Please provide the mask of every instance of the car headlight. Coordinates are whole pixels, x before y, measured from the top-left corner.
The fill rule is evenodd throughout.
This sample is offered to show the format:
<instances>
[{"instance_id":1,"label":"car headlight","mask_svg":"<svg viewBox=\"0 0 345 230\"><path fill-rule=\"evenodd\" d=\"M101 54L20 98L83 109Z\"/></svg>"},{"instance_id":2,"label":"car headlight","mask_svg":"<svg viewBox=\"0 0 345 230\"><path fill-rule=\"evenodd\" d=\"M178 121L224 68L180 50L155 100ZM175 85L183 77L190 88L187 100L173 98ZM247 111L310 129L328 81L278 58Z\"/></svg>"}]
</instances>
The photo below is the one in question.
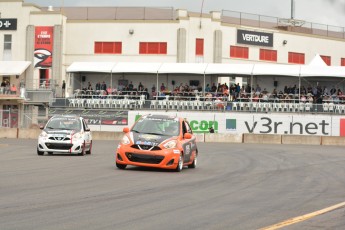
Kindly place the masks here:
<instances>
[{"instance_id":1,"label":"car headlight","mask_svg":"<svg viewBox=\"0 0 345 230\"><path fill-rule=\"evenodd\" d=\"M169 149L176 148L177 144L177 141L176 140L172 140L170 141L169 141L163 145L164 148Z\"/></svg>"},{"instance_id":2,"label":"car headlight","mask_svg":"<svg viewBox=\"0 0 345 230\"><path fill-rule=\"evenodd\" d=\"M43 130L39 136L41 138L45 138L49 135L44 131Z\"/></svg>"},{"instance_id":3,"label":"car headlight","mask_svg":"<svg viewBox=\"0 0 345 230\"><path fill-rule=\"evenodd\" d=\"M130 141L127 135L124 135L124 136L121 141L121 144L126 145L130 144Z\"/></svg>"},{"instance_id":4,"label":"car headlight","mask_svg":"<svg viewBox=\"0 0 345 230\"><path fill-rule=\"evenodd\" d=\"M83 137L82 133L79 132L72 135L74 136L71 136L75 139L82 139Z\"/></svg>"}]
</instances>

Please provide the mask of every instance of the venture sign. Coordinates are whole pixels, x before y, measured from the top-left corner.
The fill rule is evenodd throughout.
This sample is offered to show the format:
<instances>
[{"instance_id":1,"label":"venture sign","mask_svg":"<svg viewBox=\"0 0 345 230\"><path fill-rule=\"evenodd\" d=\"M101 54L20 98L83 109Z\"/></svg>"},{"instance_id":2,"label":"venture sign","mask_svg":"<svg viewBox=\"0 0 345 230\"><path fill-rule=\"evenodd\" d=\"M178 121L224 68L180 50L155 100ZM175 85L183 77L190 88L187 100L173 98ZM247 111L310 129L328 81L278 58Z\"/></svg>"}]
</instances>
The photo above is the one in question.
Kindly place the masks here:
<instances>
[{"instance_id":1,"label":"venture sign","mask_svg":"<svg viewBox=\"0 0 345 230\"><path fill-rule=\"evenodd\" d=\"M237 30L237 43L244 44L254 45L261 46L273 47L273 34L269 33L258 32L252 31L241 30Z\"/></svg>"}]
</instances>

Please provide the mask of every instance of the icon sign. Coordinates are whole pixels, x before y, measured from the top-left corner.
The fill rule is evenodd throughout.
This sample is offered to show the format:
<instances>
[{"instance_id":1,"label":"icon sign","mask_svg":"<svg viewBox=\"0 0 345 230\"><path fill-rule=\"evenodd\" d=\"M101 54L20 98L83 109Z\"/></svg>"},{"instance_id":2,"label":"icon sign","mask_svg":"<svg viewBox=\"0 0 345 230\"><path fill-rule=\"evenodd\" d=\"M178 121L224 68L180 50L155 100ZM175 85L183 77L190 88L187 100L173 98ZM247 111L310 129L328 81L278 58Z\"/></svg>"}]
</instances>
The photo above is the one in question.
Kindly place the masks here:
<instances>
[{"instance_id":1,"label":"icon sign","mask_svg":"<svg viewBox=\"0 0 345 230\"><path fill-rule=\"evenodd\" d=\"M0 21L0 30L17 30L17 19L7 19L1 18Z\"/></svg>"}]
</instances>

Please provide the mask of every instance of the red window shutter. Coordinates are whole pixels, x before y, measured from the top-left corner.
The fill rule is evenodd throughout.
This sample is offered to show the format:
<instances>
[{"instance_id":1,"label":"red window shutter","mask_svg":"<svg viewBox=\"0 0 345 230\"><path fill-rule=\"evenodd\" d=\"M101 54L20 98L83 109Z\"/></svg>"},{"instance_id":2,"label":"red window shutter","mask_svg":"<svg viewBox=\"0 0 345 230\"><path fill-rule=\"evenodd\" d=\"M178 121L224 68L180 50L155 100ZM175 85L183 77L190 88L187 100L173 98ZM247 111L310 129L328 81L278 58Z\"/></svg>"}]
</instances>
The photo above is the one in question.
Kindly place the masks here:
<instances>
[{"instance_id":1,"label":"red window shutter","mask_svg":"<svg viewBox=\"0 0 345 230\"><path fill-rule=\"evenodd\" d=\"M235 47L234 46L230 46L230 57L234 57L235 55Z\"/></svg>"},{"instance_id":2,"label":"red window shutter","mask_svg":"<svg viewBox=\"0 0 345 230\"><path fill-rule=\"evenodd\" d=\"M103 53L113 53L114 47L114 46L113 42L103 42Z\"/></svg>"},{"instance_id":3,"label":"red window shutter","mask_svg":"<svg viewBox=\"0 0 345 230\"><path fill-rule=\"evenodd\" d=\"M274 50L272 57L272 61L275 61L276 63L277 59L277 50Z\"/></svg>"},{"instance_id":4,"label":"red window shutter","mask_svg":"<svg viewBox=\"0 0 345 230\"><path fill-rule=\"evenodd\" d=\"M298 63L302 64L305 64L305 54L300 54L300 62Z\"/></svg>"},{"instance_id":5,"label":"red window shutter","mask_svg":"<svg viewBox=\"0 0 345 230\"><path fill-rule=\"evenodd\" d=\"M249 57L249 49L250 48L246 47L241 48L244 50L243 55L244 53L243 58L248 59Z\"/></svg>"},{"instance_id":6,"label":"red window shutter","mask_svg":"<svg viewBox=\"0 0 345 230\"><path fill-rule=\"evenodd\" d=\"M155 42L152 42L148 43L148 53L151 54L158 54L159 52L159 43Z\"/></svg>"},{"instance_id":7,"label":"red window shutter","mask_svg":"<svg viewBox=\"0 0 345 230\"><path fill-rule=\"evenodd\" d=\"M345 66L345 58L341 58L341 66Z\"/></svg>"},{"instance_id":8,"label":"red window shutter","mask_svg":"<svg viewBox=\"0 0 345 230\"><path fill-rule=\"evenodd\" d=\"M277 61L277 51L275 50L260 49L260 60L275 61Z\"/></svg>"},{"instance_id":9,"label":"red window shutter","mask_svg":"<svg viewBox=\"0 0 345 230\"><path fill-rule=\"evenodd\" d=\"M145 42L140 42L139 49L139 53L142 54L147 54L147 43Z\"/></svg>"},{"instance_id":10,"label":"red window shutter","mask_svg":"<svg viewBox=\"0 0 345 230\"><path fill-rule=\"evenodd\" d=\"M167 54L167 43L166 42L162 42L161 44L160 42L159 53L160 54Z\"/></svg>"},{"instance_id":11,"label":"red window shutter","mask_svg":"<svg viewBox=\"0 0 345 230\"><path fill-rule=\"evenodd\" d=\"M201 56L205 55L204 54L204 39L197 38L196 41L196 53L194 54Z\"/></svg>"},{"instance_id":12,"label":"red window shutter","mask_svg":"<svg viewBox=\"0 0 345 230\"><path fill-rule=\"evenodd\" d=\"M305 64L305 54L303 53L299 53L289 52L288 61L289 63L300 64Z\"/></svg>"},{"instance_id":13,"label":"red window shutter","mask_svg":"<svg viewBox=\"0 0 345 230\"><path fill-rule=\"evenodd\" d=\"M102 53L102 42L95 42L94 49L94 53Z\"/></svg>"},{"instance_id":14,"label":"red window shutter","mask_svg":"<svg viewBox=\"0 0 345 230\"><path fill-rule=\"evenodd\" d=\"M241 47L235 46L231 46L230 49L230 57L237 58L241 58L248 59L249 55L249 48L247 47Z\"/></svg>"},{"instance_id":15,"label":"red window shutter","mask_svg":"<svg viewBox=\"0 0 345 230\"><path fill-rule=\"evenodd\" d=\"M330 66L331 64L331 57L330 56L326 56L320 55L320 56L327 65Z\"/></svg>"},{"instance_id":16,"label":"red window shutter","mask_svg":"<svg viewBox=\"0 0 345 230\"><path fill-rule=\"evenodd\" d=\"M115 51L114 49L115 52L113 53L118 54L122 54L122 42L115 42Z\"/></svg>"}]
</instances>

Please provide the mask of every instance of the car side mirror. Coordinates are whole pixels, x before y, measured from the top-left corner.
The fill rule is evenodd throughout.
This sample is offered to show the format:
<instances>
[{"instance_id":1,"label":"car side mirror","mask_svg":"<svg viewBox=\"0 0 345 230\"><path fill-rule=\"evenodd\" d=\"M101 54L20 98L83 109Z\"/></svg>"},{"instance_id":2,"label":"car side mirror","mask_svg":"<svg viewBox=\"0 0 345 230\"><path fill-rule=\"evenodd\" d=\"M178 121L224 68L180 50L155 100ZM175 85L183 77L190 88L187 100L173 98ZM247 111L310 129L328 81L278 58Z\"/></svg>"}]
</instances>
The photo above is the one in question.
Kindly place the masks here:
<instances>
[{"instance_id":1,"label":"car side mirror","mask_svg":"<svg viewBox=\"0 0 345 230\"><path fill-rule=\"evenodd\" d=\"M124 127L123 130L124 133L129 133L129 128L128 127Z\"/></svg>"},{"instance_id":2,"label":"car side mirror","mask_svg":"<svg viewBox=\"0 0 345 230\"><path fill-rule=\"evenodd\" d=\"M188 133L185 133L184 135L184 139L191 139L192 138L192 134Z\"/></svg>"}]
</instances>

